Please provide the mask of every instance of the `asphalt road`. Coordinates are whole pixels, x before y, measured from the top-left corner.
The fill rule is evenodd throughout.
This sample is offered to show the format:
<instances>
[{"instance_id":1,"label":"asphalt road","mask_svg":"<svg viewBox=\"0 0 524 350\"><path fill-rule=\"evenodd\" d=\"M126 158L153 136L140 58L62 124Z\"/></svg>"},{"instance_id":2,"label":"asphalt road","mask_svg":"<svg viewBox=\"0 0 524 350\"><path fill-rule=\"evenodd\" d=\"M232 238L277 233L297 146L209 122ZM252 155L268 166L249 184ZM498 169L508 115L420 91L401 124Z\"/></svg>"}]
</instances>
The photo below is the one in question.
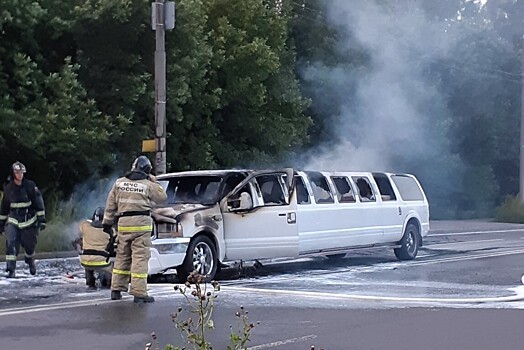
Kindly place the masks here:
<instances>
[{"instance_id":1,"label":"asphalt road","mask_svg":"<svg viewBox=\"0 0 524 350\"><path fill-rule=\"evenodd\" d=\"M234 315L242 304L248 312L249 322L255 323L249 346L251 350L270 349L309 350L312 345L326 349L467 349L521 349L524 339L520 327L524 321L524 292L521 277L524 271L524 225L499 224L479 221L455 221L451 222L432 222L432 229L416 261L398 262L390 250L382 249L354 251L336 262L320 258L267 264L257 269L249 268L242 271L228 271L220 281L221 289L216 300L213 316L216 329L207 334L215 349L227 349L230 327L237 331L239 318ZM0 349L142 349L151 339L150 332L156 332L161 350L166 343L183 346L183 341L170 318L179 306L184 309L179 317L188 317L186 300L170 283L150 284L151 293L158 301L148 305L135 305L128 296L121 301L109 301L109 291L86 292L82 278L73 278L78 267L74 259L38 261L39 272L36 278L26 274L22 268L16 281L0 280Z\"/></svg>"}]
</instances>

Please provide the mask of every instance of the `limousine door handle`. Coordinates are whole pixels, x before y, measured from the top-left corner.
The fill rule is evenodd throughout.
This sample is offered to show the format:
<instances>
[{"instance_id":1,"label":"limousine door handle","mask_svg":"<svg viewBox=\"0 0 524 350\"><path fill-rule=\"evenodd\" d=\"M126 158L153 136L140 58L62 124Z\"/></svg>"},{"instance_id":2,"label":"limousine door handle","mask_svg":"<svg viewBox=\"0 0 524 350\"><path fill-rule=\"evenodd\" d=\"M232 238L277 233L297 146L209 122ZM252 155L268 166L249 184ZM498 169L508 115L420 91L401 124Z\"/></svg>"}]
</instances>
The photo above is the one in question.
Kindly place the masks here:
<instances>
[{"instance_id":1,"label":"limousine door handle","mask_svg":"<svg viewBox=\"0 0 524 350\"><path fill-rule=\"evenodd\" d=\"M296 223L296 213L294 212L290 212L286 213L280 213L277 215L282 217L286 216L287 218L287 222L288 224L292 224Z\"/></svg>"},{"instance_id":2,"label":"limousine door handle","mask_svg":"<svg viewBox=\"0 0 524 350\"><path fill-rule=\"evenodd\" d=\"M402 208L400 207L398 207L398 211L399 215L402 215Z\"/></svg>"}]
</instances>

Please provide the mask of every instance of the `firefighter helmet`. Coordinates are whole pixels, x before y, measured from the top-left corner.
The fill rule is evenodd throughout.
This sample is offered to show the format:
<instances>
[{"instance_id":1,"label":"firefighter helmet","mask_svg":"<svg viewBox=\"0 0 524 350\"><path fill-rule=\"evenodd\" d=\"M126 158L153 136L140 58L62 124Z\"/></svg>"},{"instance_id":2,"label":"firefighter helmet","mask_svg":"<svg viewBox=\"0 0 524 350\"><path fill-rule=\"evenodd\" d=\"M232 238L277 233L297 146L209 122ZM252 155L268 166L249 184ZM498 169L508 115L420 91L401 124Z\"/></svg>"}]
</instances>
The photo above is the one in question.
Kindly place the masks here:
<instances>
[{"instance_id":1,"label":"firefighter helmet","mask_svg":"<svg viewBox=\"0 0 524 350\"><path fill-rule=\"evenodd\" d=\"M149 159L145 156L138 156L140 157L136 158L132 165L131 171L142 172L149 175L152 169L152 165Z\"/></svg>"},{"instance_id":2,"label":"firefighter helmet","mask_svg":"<svg viewBox=\"0 0 524 350\"><path fill-rule=\"evenodd\" d=\"M97 207L94 212L92 218L92 223L91 221L92 226L97 227L102 227L102 223L104 215L105 208L103 207Z\"/></svg>"},{"instance_id":3,"label":"firefighter helmet","mask_svg":"<svg viewBox=\"0 0 524 350\"><path fill-rule=\"evenodd\" d=\"M17 161L18 162L13 163L11 168L12 172L17 171L21 171L22 173L26 173L26 167L21 162Z\"/></svg>"}]
</instances>

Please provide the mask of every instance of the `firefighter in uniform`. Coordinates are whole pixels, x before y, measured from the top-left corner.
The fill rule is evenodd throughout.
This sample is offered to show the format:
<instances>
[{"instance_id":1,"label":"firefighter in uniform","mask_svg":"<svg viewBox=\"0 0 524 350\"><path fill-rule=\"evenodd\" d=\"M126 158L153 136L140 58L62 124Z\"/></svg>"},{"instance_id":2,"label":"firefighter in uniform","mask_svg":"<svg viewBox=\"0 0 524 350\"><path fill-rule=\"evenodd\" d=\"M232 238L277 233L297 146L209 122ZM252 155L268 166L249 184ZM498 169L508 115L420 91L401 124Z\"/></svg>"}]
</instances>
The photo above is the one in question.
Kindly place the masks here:
<instances>
[{"instance_id":1,"label":"firefighter in uniform","mask_svg":"<svg viewBox=\"0 0 524 350\"><path fill-rule=\"evenodd\" d=\"M97 279L95 275L98 274L101 286L110 288L112 264L109 260L115 250L108 246L112 236L103 231L102 221L104 214L104 207L97 207L90 221L88 220L83 221L79 224L79 228L82 241L82 250L80 256L80 264L85 268L86 284L91 289L97 289L96 281Z\"/></svg>"},{"instance_id":2,"label":"firefighter in uniform","mask_svg":"<svg viewBox=\"0 0 524 350\"><path fill-rule=\"evenodd\" d=\"M4 193L0 207L0 232L5 231L7 237L6 244L6 269L8 279L15 277L17 255L21 244L25 251L25 262L28 264L31 275L36 275L36 266L34 260L34 256L39 230L44 230L46 226L44 203L41 193L34 182L25 178L26 169L24 165L18 161L11 165L11 180L4 188Z\"/></svg>"},{"instance_id":3,"label":"firefighter in uniform","mask_svg":"<svg viewBox=\"0 0 524 350\"><path fill-rule=\"evenodd\" d=\"M116 223L118 240L116 258L112 272L111 295L111 300L120 300L122 291L127 292L129 281L131 286L129 292L133 296L136 303L145 303L154 302L154 298L147 294L148 263L150 255L152 225L151 210L153 203L159 204L165 201L167 197L165 192L154 176L150 174L152 167L151 163L147 157L141 156L134 161L130 172L123 177L116 180L107 198L103 223L104 232L111 232L112 226Z\"/></svg>"}]
</instances>

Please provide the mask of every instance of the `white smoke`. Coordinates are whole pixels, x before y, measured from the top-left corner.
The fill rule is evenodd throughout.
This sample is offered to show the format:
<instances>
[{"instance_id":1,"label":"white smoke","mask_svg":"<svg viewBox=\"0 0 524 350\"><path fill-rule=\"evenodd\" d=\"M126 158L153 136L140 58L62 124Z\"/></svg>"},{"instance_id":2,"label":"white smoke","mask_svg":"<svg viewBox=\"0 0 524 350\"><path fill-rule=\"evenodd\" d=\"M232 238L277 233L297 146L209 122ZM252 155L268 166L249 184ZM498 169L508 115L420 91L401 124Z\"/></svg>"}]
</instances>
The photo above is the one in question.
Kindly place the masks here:
<instances>
[{"instance_id":1,"label":"white smoke","mask_svg":"<svg viewBox=\"0 0 524 350\"><path fill-rule=\"evenodd\" d=\"M69 247L71 242L75 241L79 236L79 231L78 227L80 222L87 219L91 219L94 212L97 207L104 207L106 202L107 196L111 188L118 176L113 175L102 179L89 179L76 186L68 200L61 202L58 206L56 213L57 219L60 223L61 236L65 241L60 245Z\"/></svg>"},{"instance_id":2,"label":"white smoke","mask_svg":"<svg viewBox=\"0 0 524 350\"><path fill-rule=\"evenodd\" d=\"M439 59L445 57L456 43L452 39L443 22L439 23L429 20L421 9L411 5L409 9L395 12L395 7L379 5L372 1L337 1L328 1L327 9L329 24L346 31L348 40L339 42L341 52L350 51L350 46L357 42L366 49L371 61L355 75L355 67L347 68L339 66L329 67L319 62L304 69L303 78L312 83L322 80L319 89L329 89L331 102L338 105L339 115L333 116L332 127L338 140L337 144L312 155L307 163L309 168L336 170L373 170L406 171L405 164L450 153L445 138L446 126L442 124L445 120L446 106L434 82L427 78L426 70Z\"/></svg>"}]
</instances>

